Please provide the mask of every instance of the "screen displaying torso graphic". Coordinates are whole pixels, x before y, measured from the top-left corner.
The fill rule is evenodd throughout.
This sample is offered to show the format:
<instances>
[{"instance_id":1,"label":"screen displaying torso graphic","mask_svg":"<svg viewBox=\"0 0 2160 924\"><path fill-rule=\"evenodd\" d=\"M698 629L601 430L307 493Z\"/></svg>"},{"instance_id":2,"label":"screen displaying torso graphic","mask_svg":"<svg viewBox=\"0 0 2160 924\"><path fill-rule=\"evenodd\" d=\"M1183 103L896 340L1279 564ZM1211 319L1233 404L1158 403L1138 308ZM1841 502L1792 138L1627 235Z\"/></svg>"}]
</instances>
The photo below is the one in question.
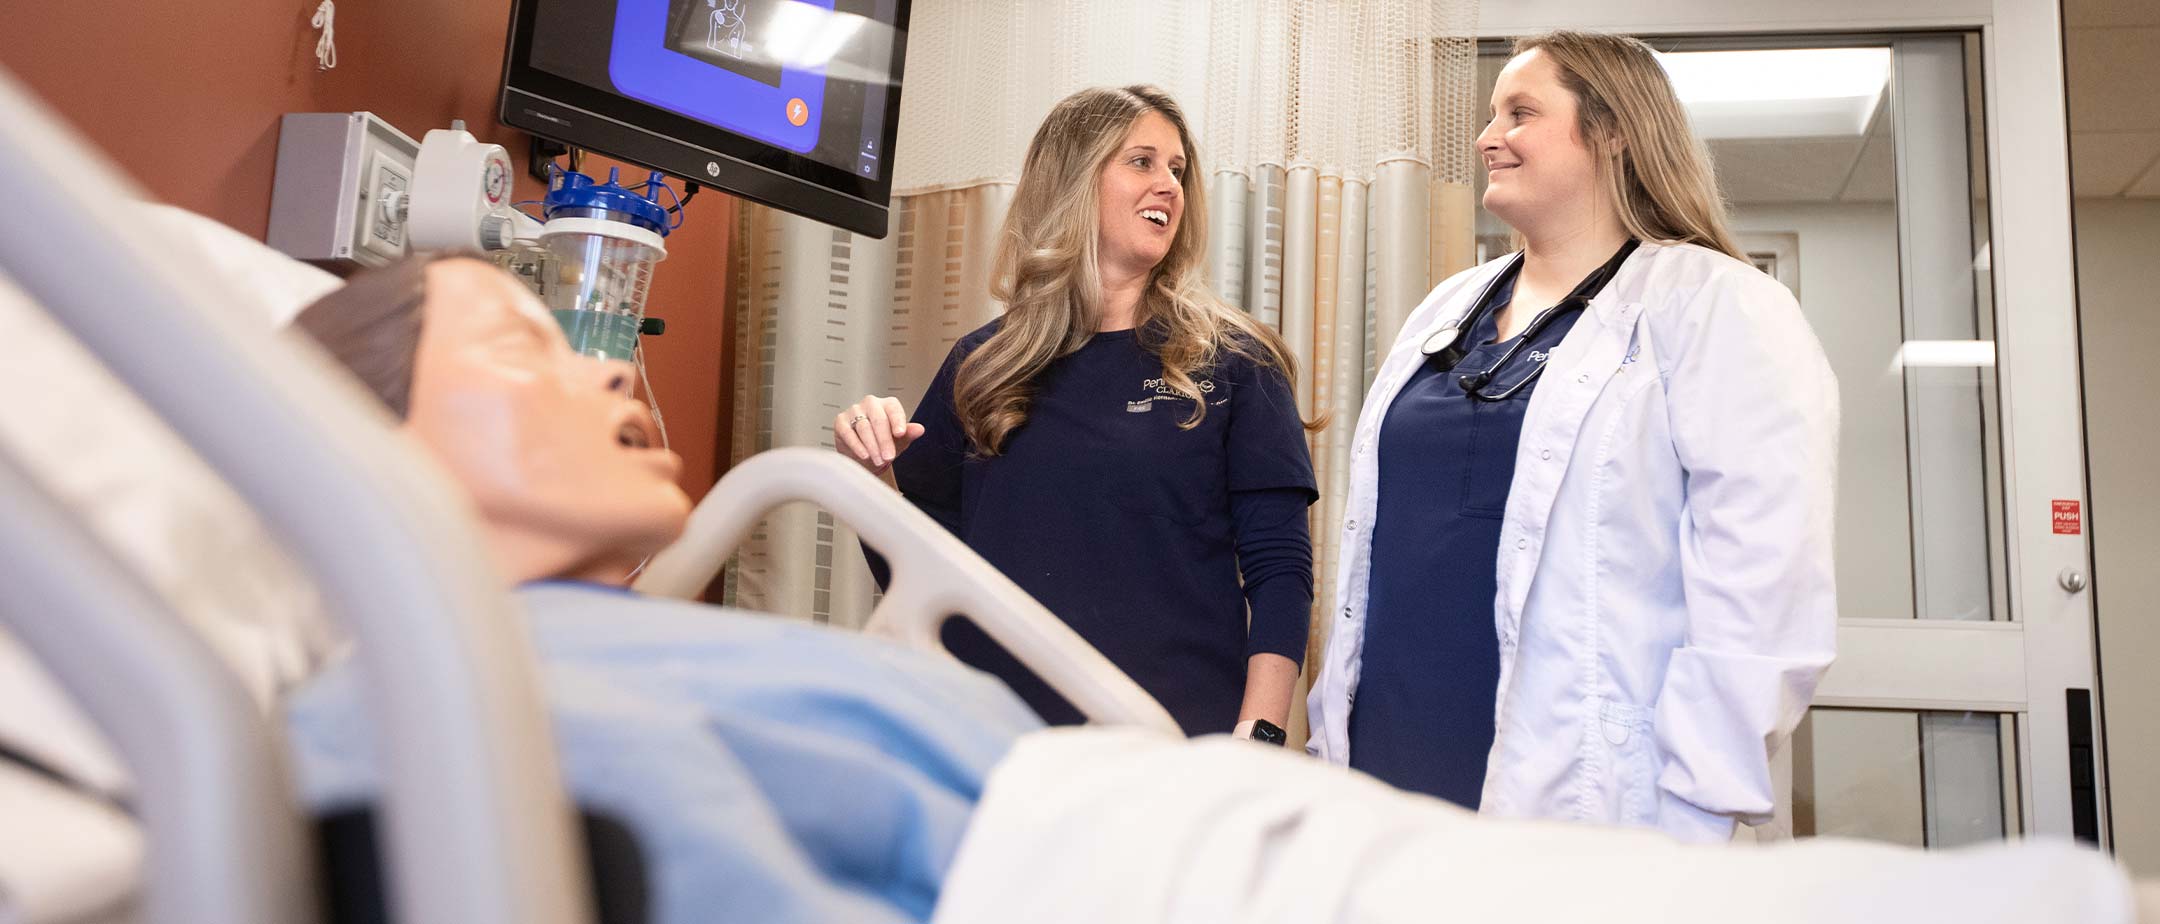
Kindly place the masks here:
<instances>
[{"instance_id":1,"label":"screen displaying torso graphic","mask_svg":"<svg viewBox=\"0 0 2160 924\"><path fill-rule=\"evenodd\" d=\"M540 0L532 34L532 67L784 149L869 180L884 178L888 159L881 147L895 44L896 0Z\"/></svg>"}]
</instances>

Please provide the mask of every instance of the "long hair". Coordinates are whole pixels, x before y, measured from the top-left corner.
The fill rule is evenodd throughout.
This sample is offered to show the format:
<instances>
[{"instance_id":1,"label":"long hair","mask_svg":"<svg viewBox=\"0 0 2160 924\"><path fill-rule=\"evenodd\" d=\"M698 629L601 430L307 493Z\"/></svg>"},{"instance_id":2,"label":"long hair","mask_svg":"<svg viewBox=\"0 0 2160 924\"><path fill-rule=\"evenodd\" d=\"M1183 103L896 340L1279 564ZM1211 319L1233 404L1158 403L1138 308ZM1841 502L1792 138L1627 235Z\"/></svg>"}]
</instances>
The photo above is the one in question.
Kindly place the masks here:
<instances>
[{"instance_id":1,"label":"long hair","mask_svg":"<svg viewBox=\"0 0 2160 924\"><path fill-rule=\"evenodd\" d=\"M1570 31L1557 31L1517 40L1514 55L1540 50L1557 65L1562 83L1577 100L1578 130L1592 151L1621 224L1632 237L1648 241L1693 243L1745 260L1726 227L1726 206L1718 191L1708 152L1692 131L1669 79L1648 45L1627 36Z\"/></svg>"},{"instance_id":2,"label":"long hair","mask_svg":"<svg viewBox=\"0 0 2160 924\"><path fill-rule=\"evenodd\" d=\"M1148 111L1160 114L1176 128L1189 166L1201 160L1181 110L1165 92L1148 85L1080 90L1055 106L1033 137L996 247L991 294L1007 307L1000 330L970 354L957 371L954 388L957 417L978 455L997 456L1012 432L1026 421L1037 377L1055 360L1081 349L1100 327L1104 295L1098 268L1100 174L1119 150L1131 126ZM1227 351L1273 367L1294 383L1295 363L1278 335L1213 295L1202 280L1207 208L1199 172L1189 167L1179 180L1186 206L1166 255L1153 270L1136 313L1143 346L1161 358L1164 384L1192 402L1193 411L1179 426L1190 429L1202 421L1208 406L1193 378Z\"/></svg>"}]
</instances>

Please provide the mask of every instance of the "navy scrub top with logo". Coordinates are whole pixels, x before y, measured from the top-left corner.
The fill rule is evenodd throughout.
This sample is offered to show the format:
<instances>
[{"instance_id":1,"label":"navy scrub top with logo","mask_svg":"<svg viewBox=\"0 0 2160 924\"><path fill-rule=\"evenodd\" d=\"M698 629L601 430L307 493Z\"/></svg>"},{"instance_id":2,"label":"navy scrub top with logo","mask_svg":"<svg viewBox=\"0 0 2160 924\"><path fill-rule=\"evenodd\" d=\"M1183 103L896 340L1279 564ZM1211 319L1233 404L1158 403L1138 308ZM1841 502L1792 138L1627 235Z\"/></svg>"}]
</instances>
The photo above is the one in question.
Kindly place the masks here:
<instances>
[{"instance_id":1,"label":"navy scrub top with logo","mask_svg":"<svg viewBox=\"0 0 2160 924\"><path fill-rule=\"evenodd\" d=\"M1462 341L1470 350L1451 370L1429 356L1391 403L1379 435L1378 487L1362 667L1349 720L1350 765L1400 788L1420 791L1472 809L1478 807L1494 730L1499 660L1494 608L1498 544L1523 420L1536 380L1501 402L1469 398L1461 385L1463 375L1486 370L1511 344L1497 339L1496 311L1513 296L1520 260L1498 279L1475 309ZM1482 393L1501 394L1538 368L1581 316L1580 310L1558 314L1496 374Z\"/></svg>"},{"instance_id":2,"label":"navy scrub top with logo","mask_svg":"<svg viewBox=\"0 0 2160 924\"><path fill-rule=\"evenodd\" d=\"M1226 354L1211 372L1194 376L1209 406L1195 430L1178 428L1193 406L1162 383L1161 360L1141 343L1152 331L1103 332L1038 375L1025 422L995 458L972 454L953 407L953 378L961 361L998 330L995 321L958 341L913 416L926 432L896 459L894 471L902 493L1058 616L1156 698L1189 734L1227 733L1238 720L1249 656L1274 652L1299 663L1304 653L1312 594L1311 553L1305 508L1318 497L1306 439L1289 383L1281 373ZM959 659L1000 677L1050 724L1078 724L1080 713L971 624L958 619L947 622L942 640Z\"/></svg>"}]
</instances>

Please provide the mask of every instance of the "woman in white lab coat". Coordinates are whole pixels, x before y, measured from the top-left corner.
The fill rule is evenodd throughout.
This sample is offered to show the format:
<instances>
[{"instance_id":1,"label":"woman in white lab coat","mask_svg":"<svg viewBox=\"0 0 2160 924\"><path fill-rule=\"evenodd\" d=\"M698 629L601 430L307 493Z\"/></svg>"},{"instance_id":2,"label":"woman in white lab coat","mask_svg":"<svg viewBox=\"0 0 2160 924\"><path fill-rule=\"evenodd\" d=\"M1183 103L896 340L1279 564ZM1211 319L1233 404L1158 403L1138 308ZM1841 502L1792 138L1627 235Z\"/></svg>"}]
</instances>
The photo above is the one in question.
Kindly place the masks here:
<instances>
[{"instance_id":1,"label":"woman in white lab coat","mask_svg":"<svg viewBox=\"0 0 2160 924\"><path fill-rule=\"evenodd\" d=\"M1836 612L1831 550L1837 406L1835 379L1790 293L1738 257L1707 158L1651 49L1627 37L1560 32L1523 40L1499 78L1478 147L1490 175L1484 205L1516 229L1524 250L1447 279L1412 313L1377 376L1357 427L1331 641L1309 703L1314 754L1489 813L1656 827L1691 840L1721 840L1774 809L1768 759L1800 719L1833 655Z\"/></svg>"}]
</instances>

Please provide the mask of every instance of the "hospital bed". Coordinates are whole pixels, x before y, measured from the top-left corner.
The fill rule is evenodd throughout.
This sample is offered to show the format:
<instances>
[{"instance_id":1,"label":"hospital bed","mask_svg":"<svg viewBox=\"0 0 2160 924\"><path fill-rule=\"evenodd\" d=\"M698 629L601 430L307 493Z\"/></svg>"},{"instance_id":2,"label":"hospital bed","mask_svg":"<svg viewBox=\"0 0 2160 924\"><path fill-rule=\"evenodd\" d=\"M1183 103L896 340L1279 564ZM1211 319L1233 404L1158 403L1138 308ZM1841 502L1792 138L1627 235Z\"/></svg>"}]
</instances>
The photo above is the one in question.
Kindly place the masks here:
<instances>
[{"instance_id":1,"label":"hospital bed","mask_svg":"<svg viewBox=\"0 0 2160 924\"><path fill-rule=\"evenodd\" d=\"M17 221L0 225L0 273L21 287L197 453L284 544L355 645L384 762L380 829L390 906L400 922L583 923L595 910L576 815L566 800L536 677L532 641L477 554L475 531L432 470L384 433L385 419L307 354L235 316L229 302L251 297L204 272L204 260L129 215L86 208L72 189L132 190L0 75L0 155L18 171ZM50 670L115 748L130 780L120 797L0 774L0 803L65 812L73 831L104 848L89 865L43 870L64 883L0 896L0 921L304 922L318 919L325 871L308 859L309 825L293 796L281 734L244 680L186 622L183 614L15 456L0 452L0 621ZM1368 908L1372 903L1330 902L1361 881L1335 838L1378 837L1404 843L1467 831L1458 853L1535 856L1574 839L1562 828L1491 827L1295 758L1224 740L1187 749L1149 732L1108 738L1060 737L1022 748L1015 770L985 800L985 840L963 849L965 892L953 904L1041 919L1146 892L1179 875L1178 890L1225 884L1238 894L1305 894L1309 907ZM1098 721L1173 733L1169 716L1066 629L895 495L829 453L763 455L733 470L695 515L685 542L656 559L640 586L658 593L693 593L764 510L787 499L821 502L895 559L895 583L869 631L927 647L945 613L969 613ZM1216 780L1256 774L1295 785L1210 804L1119 785L1136 768L1165 785L1193 772L1195 755ZM1186 814L1216 837L1210 869L1166 872L1159 854L1182 843L1172 837L1129 851L1147 824ZM1345 787L1361 813L1335 813L1329 839L1278 840L1299 799ZM1249 870L1223 860L1275 849L1276 881L1247 890ZM1089 846L1102 862L1090 870L1054 861L1059 840ZM1127 822L1031 832L1031 818L1086 819L1098 813ZM1090 874L1137 886L1118 862L1141 864L1148 888L1102 889ZM1140 757L1093 775L1072 770L1128 753ZM1005 876L1011 863L1026 863L1031 877ZM1940 883L1916 880L1914 896Z\"/></svg>"}]
</instances>

